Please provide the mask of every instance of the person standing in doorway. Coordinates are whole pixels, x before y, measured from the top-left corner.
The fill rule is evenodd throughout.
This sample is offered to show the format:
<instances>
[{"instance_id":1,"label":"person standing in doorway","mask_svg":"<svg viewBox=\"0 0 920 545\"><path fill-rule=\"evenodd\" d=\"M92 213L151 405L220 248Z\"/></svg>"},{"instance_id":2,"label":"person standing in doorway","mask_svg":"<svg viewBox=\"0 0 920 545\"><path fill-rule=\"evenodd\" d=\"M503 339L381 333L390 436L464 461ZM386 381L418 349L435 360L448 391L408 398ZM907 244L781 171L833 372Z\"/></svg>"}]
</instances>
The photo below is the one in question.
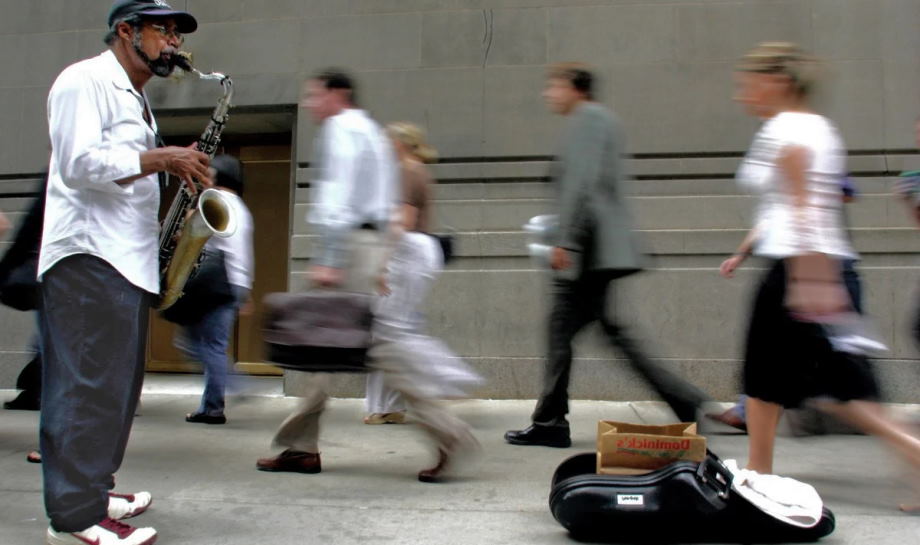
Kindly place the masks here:
<instances>
[{"instance_id":1,"label":"person standing in doorway","mask_svg":"<svg viewBox=\"0 0 920 545\"><path fill-rule=\"evenodd\" d=\"M253 218L242 198L244 187L242 164L235 158L228 155L218 155L211 160L214 188L223 192L236 220L236 231L229 237L210 237L203 250L210 255L220 255L225 271L227 287L232 294L232 300L223 302L207 311L198 319L183 328L177 340L177 346L204 366L205 386L199 407L195 412L186 415L186 421L192 423L223 424L227 421L224 412L228 375L233 363L226 353L238 313L243 315L247 312L254 273L253 244ZM225 282L222 276L218 281Z\"/></svg>"}]
</instances>

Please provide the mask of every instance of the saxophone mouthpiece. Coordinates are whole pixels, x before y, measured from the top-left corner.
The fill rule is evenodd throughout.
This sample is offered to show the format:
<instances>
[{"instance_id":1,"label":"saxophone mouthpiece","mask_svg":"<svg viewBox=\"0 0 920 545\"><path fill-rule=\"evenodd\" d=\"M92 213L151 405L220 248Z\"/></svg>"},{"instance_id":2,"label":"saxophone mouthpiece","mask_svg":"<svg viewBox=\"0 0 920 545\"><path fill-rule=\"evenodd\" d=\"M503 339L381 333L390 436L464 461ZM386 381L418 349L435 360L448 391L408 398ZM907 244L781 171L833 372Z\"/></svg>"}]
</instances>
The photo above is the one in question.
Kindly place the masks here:
<instances>
[{"instance_id":1,"label":"saxophone mouthpiece","mask_svg":"<svg viewBox=\"0 0 920 545\"><path fill-rule=\"evenodd\" d=\"M229 77L221 73L213 72L205 74L196 69L191 63L192 53L185 51L176 51L171 57L171 61L174 66L179 68L186 72L193 73L203 80L215 80L220 81L222 85L229 86L230 82Z\"/></svg>"},{"instance_id":2,"label":"saxophone mouthpiece","mask_svg":"<svg viewBox=\"0 0 920 545\"><path fill-rule=\"evenodd\" d=\"M174 65L182 70L187 72L191 72L194 70L192 66L190 61L191 53L183 51L179 51L172 56L172 60Z\"/></svg>"}]
</instances>

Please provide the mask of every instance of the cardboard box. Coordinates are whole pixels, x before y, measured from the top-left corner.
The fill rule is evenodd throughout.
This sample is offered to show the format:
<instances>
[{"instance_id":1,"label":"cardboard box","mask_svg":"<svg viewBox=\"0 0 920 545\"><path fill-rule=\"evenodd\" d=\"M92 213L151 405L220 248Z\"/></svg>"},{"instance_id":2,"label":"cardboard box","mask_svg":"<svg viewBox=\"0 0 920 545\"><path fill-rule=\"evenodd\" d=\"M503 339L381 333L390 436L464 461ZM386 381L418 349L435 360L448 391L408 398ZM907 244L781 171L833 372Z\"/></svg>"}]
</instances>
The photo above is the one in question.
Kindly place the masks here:
<instances>
[{"instance_id":1,"label":"cardboard box","mask_svg":"<svg viewBox=\"0 0 920 545\"><path fill-rule=\"evenodd\" d=\"M644 469L632 468L617 466L604 466L602 463L601 453L597 452L597 473L604 475L642 475L650 473L655 470L651 469Z\"/></svg>"},{"instance_id":2,"label":"cardboard box","mask_svg":"<svg viewBox=\"0 0 920 545\"><path fill-rule=\"evenodd\" d=\"M703 461L706 456L706 438L698 435L695 423L684 423L659 426L634 424L603 420L598 422L597 447L597 472L603 474L641 474L657 469L678 460Z\"/></svg>"}]
</instances>

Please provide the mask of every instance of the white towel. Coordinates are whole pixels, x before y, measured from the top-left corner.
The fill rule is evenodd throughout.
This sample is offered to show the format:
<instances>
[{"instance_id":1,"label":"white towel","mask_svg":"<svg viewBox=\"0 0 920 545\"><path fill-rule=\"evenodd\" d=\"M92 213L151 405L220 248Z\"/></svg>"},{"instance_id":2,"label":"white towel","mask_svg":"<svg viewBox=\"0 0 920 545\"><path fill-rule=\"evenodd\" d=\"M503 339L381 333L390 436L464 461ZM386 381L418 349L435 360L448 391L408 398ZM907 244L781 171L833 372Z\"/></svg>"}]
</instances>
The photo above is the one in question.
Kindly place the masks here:
<instances>
[{"instance_id":1,"label":"white towel","mask_svg":"<svg viewBox=\"0 0 920 545\"><path fill-rule=\"evenodd\" d=\"M814 487L794 479L768 474L760 474L755 471L739 468L735 460L725 460L724 464L734 475L732 489L764 512L781 521L803 528L815 527L820 521L822 516L823 502Z\"/></svg>"}]
</instances>

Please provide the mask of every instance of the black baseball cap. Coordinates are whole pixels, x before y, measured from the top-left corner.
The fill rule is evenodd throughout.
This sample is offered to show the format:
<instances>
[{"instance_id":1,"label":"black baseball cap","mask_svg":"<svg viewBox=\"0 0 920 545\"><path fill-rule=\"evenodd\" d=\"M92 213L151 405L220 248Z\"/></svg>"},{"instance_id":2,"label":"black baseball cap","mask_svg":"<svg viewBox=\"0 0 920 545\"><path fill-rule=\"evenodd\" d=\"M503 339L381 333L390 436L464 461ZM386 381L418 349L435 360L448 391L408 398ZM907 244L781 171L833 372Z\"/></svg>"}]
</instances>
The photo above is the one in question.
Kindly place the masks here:
<instances>
[{"instance_id":1,"label":"black baseball cap","mask_svg":"<svg viewBox=\"0 0 920 545\"><path fill-rule=\"evenodd\" d=\"M176 28L180 33L187 34L194 32L198 25L197 20L187 12L173 9L165 0L116 0L113 4L108 17L108 25L111 29L116 22L132 16L173 18L176 24Z\"/></svg>"}]
</instances>

